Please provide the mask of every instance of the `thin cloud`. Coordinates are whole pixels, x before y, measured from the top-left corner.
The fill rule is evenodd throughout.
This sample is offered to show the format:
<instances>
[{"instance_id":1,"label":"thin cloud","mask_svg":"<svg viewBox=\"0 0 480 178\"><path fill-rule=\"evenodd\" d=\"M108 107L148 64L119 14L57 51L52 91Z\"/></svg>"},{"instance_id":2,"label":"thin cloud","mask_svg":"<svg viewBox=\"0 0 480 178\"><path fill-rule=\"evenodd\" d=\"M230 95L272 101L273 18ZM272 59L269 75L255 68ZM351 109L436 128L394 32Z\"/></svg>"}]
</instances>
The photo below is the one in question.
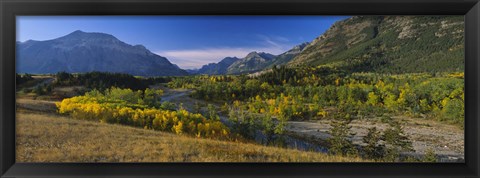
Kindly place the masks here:
<instances>
[{"instance_id":1,"label":"thin cloud","mask_svg":"<svg viewBox=\"0 0 480 178\"><path fill-rule=\"evenodd\" d=\"M216 63L226 57L234 57L243 58L249 53L253 51L261 52L265 52L277 55L284 52L289 49L283 46L270 45L270 47L262 47L256 48L252 47L246 48L216 48L194 49L178 50L160 51L154 52L161 56L167 57L172 63L177 64L181 68L186 69L190 69L199 68L206 64L211 63Z\"/></svg>"},{"instance_id":2,"label":"thin cloud","mask_svg":"<svg viewBox=\"0 0 480 178\"><path fill-rule=\"evenodd\" d=\"M289 39L285 37L259 34L257 34L258 40L258 44L263 45L260 47L245 47L233 48L229 47L217 48L191 49L174 50L164 51L157 51L156 54L166 57L173 63L179 66L184 69L190 69L199 68L206 64L212 63L216 63L226 57L234 57L243 58L249 53L253 51L261 52L265 52L277 55L282 53L286 51L292 47L289 43Z\"/></svg>"},{"instance_id":3,"label":"thin cloud","mask_svg":"<svg viewBox=\"0 0 480 178\"><path fill-rule=\"evenodd\" d=\"M268 35L257 34L257 36L265 45L272 46L279 48L284 48L285 46L284 44L289 42L289 39L285 37L280 36L276 36Z\"/></svg>"}]
</instances>

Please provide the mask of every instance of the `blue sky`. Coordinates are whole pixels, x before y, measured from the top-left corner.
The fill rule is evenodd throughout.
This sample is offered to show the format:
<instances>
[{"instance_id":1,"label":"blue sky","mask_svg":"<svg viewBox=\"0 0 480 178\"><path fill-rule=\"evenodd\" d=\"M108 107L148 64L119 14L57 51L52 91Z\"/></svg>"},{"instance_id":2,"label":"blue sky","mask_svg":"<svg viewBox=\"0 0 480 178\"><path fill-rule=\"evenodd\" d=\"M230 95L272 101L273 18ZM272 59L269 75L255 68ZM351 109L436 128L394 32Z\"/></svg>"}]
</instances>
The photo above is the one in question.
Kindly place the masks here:
<instances>
[{"instance_id":1,"label":"blue sky","mask_svg":"<svg viewBox=\"0 0 480 178\"><path fill-rule=\"evenodd\" d=\"M228 56L243 57L251 51L267 52L274 54L279 54L298 44L311 41L327 30L335 22L349 17L346 16L17 16L17 41L36 40L50 40L66 35L76 30L81 30L87 32L99 32L111 34L120 40L132 45L141 44L151 51L167 58L173 63L185 69L198 68L207 63L216 62Z\"/></svg>"}]
</instances>

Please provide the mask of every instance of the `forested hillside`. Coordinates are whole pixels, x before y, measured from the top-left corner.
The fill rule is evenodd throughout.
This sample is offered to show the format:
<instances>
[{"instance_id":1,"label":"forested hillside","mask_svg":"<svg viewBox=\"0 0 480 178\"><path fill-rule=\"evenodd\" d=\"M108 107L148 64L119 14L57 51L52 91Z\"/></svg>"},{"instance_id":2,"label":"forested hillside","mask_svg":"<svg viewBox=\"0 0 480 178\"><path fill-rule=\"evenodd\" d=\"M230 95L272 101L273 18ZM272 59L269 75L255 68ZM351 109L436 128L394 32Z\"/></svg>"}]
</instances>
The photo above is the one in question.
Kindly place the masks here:
<instances>
[{"instance_id":1,"label":"forested hillside","mask_svg":"<svg viewBox=\"0 0 480 178\"><path fill-rule=\"evenodd\" d=\"M356 16L351 18L338 22L331 26L325 33L314 40L294 59L289 64L289 66L307 65L312 66L323 64L331 64L353 72L407 73L416 72L443 72L462 71L464 68L463 46L464 40L464 26L463 17L459 16Z\"/></svg>"}]
</instances>

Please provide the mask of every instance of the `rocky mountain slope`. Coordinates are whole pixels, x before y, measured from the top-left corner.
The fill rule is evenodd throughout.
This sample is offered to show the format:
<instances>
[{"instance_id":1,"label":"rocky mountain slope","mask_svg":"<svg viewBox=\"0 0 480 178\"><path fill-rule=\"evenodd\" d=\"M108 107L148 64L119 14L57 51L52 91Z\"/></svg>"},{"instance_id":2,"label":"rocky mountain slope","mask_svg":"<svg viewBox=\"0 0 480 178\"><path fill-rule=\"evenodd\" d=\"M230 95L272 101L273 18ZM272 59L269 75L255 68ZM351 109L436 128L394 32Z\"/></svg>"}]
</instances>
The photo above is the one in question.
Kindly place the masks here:
<instances>
[{"instance_id":1,"label":"rocky mountain slope","mask_svg":"<svg viewBox=\"0 0 480 178\"><path fill-rule=\"evenodd\" d=\"M197 74L202 74L217 75L226 74L227 72L228 67L232 65L234 63L240 59L236 57L226 57L219 62L217 63L210 63L201 67L199 70L194 73Z\"/></svg>"},{"instance_id":2,"label":"rocky mountain slope","mask_svg":"<svg viewBox=\"0 0 480 178\"><path fill-rule=\"evenodd\" d=\"M356 16L345 20L337 22L328 30L309 44L305 48L301 53L288 63L289 66L304 65L316 66L322 64L329 64L345 68L350 71L394 73L417 72L427 72L460 71L464 69L463 45L464 41L464 23L463 16Z\"/></svg>"},{"instance_id":3,"label":"rocky mountain slope","mask_svg":"<svg viewBox=\"0 0 480 178\"><path fill-rule=\"evenodd\" d=\"M302 52L303 50L309 43L302 43L285 52L279 55L273 60L271 61L269 65L267 65L267 70L275 65L279 66L280 65L284 65L288 63L294 58Z\"/></svg>"},{"instance_id":4,"label":"rocky mountain slope","mask_svg":"<svg viewBox=\"0 0 480 178\"><path fill-rule=\"evenodd\" d=\"M166 58L153 53L141 45L132 46L121 41L112 35L101 33L88 33L80 31L76 31L64 36L56 39L44 41L35 41L31 40L21 43L17 43L17 73L30 73L39 74L54 73L62 71L73 73L79 73L95 71L126 73L141 76L180 76L187 75L187 72L181 69L177 66L169 62Z\"/></svg>"},{"instance_id":5,"label":"rocky mountain slope","mask_svg":"<svg viewBox=\"0 0 480 178\"><path fill-rule=\"evenodd\" d=\"M255 51L250 53L245 57L239 60L238 60L228 67L227 72L229 74L235 74L248 73L257 71L262 70L273 60L274 60L276 56L268 53L260 52L255 52Z\"/></svg>"}]
</instances>

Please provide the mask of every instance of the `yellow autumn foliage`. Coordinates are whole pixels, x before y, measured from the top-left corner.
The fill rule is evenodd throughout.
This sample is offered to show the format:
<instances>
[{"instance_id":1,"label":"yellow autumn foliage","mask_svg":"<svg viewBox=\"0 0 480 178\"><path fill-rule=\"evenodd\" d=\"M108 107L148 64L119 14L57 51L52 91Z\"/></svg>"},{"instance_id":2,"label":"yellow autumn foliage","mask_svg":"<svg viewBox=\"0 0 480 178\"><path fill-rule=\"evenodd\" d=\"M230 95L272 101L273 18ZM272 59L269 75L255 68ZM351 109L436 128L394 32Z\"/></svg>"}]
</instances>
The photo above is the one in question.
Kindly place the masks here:
<instances>
[{"instance_id":1,"label":"yellow autumn foliage","mask_svg":"<svg viewBox=\"0 0 480 178\"><path fill-rule=\"evenodd\" d=\"M63 101L56 103L59 113L71 115L75 119L98 121L103 123L107 123L127 125L143 128L176 133L177 134L186 134L195 135L199 137L216 138L227 138L229 135L229 130L224 124L219 121L213 120L209 120L200 114L194 114L182 109L177 111L163 110L149 107L145 105L132 104L116 99L110 99L100 96L93 96L85 95L64 99Z\"/></svg>"}]
</instances>

